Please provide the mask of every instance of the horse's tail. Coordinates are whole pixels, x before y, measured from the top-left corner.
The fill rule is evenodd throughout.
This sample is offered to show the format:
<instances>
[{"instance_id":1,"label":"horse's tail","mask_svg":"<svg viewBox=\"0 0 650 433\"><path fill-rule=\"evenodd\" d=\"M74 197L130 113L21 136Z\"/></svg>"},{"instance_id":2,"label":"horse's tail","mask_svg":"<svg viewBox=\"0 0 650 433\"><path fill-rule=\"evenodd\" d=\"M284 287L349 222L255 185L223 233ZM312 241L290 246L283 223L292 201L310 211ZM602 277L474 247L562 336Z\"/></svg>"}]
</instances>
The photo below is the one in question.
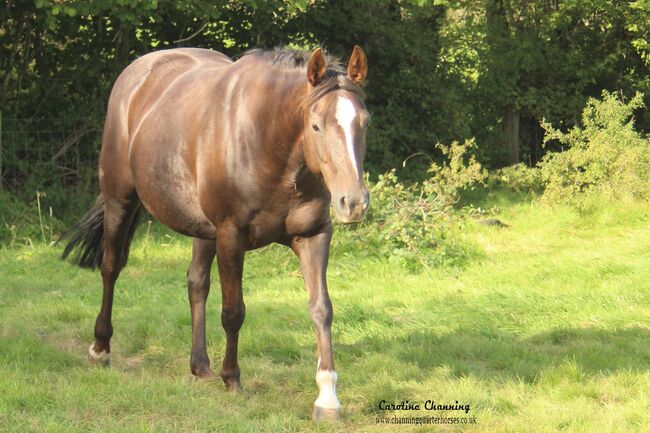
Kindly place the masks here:
<instances>
[{"instance_id":1,"label":"horse's tail","mask_svg":"<svg viewBox=\"0 0 650 433\"><path fill-rule=\"evenodd\" d=\"M58 242L67 239L68 241L65 247L61 258L65 260L72 254L72 261L80 267L94 269L100 267L104 249L103 243L104 233L104 218L105 202L100 194L91 208L81 220L62 235Z\"/></svg>"},{"instance_id":2,"label":"horse's tail","mask_svg":"<svg viewBox=\"0 0 650 433\"><path fill-rule=\"evenodd\" d=\"M71 256L72 262L83 268L95 269L100 267L102 261L104 250L104 227L105 205L103 197L100 194L91 208L79 222L62 235L58 242L68 240L61 257L64 260ZM139 207L132 219L127 236L123 256L125 265L128 258L129 248L136 228L141 218L142 209Z\"/></svg>"}]
</instances>

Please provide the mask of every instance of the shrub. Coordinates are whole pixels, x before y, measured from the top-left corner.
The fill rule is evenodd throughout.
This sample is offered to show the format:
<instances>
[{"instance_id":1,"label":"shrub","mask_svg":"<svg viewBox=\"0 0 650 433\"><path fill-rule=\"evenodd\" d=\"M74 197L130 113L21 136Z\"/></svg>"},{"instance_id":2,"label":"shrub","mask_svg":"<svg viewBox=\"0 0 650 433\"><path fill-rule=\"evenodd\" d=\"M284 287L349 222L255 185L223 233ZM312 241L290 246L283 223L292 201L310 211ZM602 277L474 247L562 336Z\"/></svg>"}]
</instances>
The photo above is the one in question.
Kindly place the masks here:
<instances>
[{"instance_id":1,"label":"shrub","mask_svg":"<svg viewBox=\"0 0 650 433\"><path fill-rule=\"evenodd\" d=\"M458 201L461 192L474 186L485 179L487 173L470 153L476 146L472 139L461 144L456 141L449 146L437 145L445 160L442 164L432 163L429 169L430 177L423 181L407 184L400 181L393 170L379 176L377 181L371 185L371 209L365 222L349 231L373 245L373 249L383 255L392 257L408 267L416 268L454 260L463 255L460 250L466 247L454 236L460 221L453 208Z\"/></svg>"},{"instance_id":2,"label":"shrub","mask_svg":"<svg viewBox=\"0 0 650 433\"><path fill-rule=\"evenodd\" d=\"M602 100L590 99L582 114L582 127L575 127L564 134L547 123L542 124L546 131L544 143L555 140L568 147L564 152L547 154L540 165L541 174L545 189L542 199L553 202L576 202L579 197L588 194L596 194L600 197L610 199L646 199L650 197L650 141L635 131L632 116L634 110L643 107L642 95L637 93L627 104L614 93L603 92Z\"/></svg>"},{"instance_id":3,"label":"shrub","mask_svg":"<svg viewBox=\"0 0 650 433\"><path fill-rule=\"evenodd\" d=\"M516 192L526 192L530 191L541 192L543 188L541 174L539 169L529 167L522 163L519 163L514 165L498 169L490 173L489 180L489 185L493 187L504 188Z\"/></svg>"}]
</instances>

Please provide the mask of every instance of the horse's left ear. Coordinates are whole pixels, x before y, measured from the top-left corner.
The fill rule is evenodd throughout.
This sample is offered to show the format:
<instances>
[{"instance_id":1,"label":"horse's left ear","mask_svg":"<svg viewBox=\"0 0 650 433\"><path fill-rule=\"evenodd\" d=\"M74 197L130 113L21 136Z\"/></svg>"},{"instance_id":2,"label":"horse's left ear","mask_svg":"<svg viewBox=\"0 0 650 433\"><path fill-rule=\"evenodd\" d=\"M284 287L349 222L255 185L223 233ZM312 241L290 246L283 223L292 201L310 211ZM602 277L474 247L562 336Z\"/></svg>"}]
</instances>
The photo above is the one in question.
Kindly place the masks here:
<instances>
[{"instance_id":1,"label":"horse's left ear","mask_svg":"<svg viewBox=\"0 0 650 433\"><path fill-rule=\"evenodd\" d=\"M358 84L363 82L366 78L367 74L367 59L365 54L363 50L360 46L356 45L354 48L348 64L347 73L348 77L354 82Z\"/></svg>"}]
</instances>

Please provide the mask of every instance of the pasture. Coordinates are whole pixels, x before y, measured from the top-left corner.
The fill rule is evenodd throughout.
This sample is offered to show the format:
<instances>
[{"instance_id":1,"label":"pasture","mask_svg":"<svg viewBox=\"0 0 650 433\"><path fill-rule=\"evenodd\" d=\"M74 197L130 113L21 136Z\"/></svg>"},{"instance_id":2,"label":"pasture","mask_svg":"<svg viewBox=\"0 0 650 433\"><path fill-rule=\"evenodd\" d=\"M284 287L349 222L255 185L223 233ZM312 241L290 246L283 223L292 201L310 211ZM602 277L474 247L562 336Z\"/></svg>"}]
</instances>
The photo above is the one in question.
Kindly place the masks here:
<instances>
[{"instance_id":1,"label":"pasture","mask_svg":"<svg viewBox=\"0 0 650 433\"><path fill-rule=\"evenodd\" d=\"M38 244L0 249L0 432L259 432L340 431L595 432L641 432L650 431L650 232L648 224L650 204L602 204L580 211L567 207L547 207L529 198L498 193L490 199L499 206L496 215L511 228L488 227L467 219L461 236L479 252L460 263L415 271L400 268L388 257L379 257L364 247L362 239L349 240L336 226L328 282L334 308L333 340L344 420L337 424L314 424L309 417L317 389L314 381L316 361L314 337L297 260L287 248L275 246L248 253L243 277L247 317L239 337L243 389L235 394L226 393L222 381L196 381L188 370L191 333L185 274L189 262L191 241L157 226L140 226L128 262L116 287L111 368L90 367L86 355L101 297L100 275L59 261L61 248ZM441 404L458 402L471 405L467 415L476 418L476 425L378 425L377 416L465 416L459 411L380 411L379 402L421 402L430 399ZM220 297L215 271L208 306L208 351L217 370L223 356L225 340L219 317Z\"/></svg>"}]
</instances>

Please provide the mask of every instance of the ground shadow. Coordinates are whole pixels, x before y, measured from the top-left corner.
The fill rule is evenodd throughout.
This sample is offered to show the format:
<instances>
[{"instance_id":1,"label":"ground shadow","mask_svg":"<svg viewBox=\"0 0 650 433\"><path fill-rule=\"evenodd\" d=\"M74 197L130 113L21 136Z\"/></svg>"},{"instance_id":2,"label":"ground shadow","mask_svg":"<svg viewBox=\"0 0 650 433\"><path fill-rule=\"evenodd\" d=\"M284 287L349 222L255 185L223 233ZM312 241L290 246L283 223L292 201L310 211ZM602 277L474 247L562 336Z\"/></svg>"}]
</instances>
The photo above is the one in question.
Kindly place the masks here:
<instances>
[{"instance_id":1,"label":"ground shadow","mask_svg":"<svg viewBox=\"0 0 650 433\"><path fill-rule=\"evenodd\" d=\"M436 368L443 367L457 377L474 376L483 379L515 379L530 383L538 380L543 373L568 363L572 364L583 375L607 375L622 371L647 372L650 368L650 330L639 327L632 327L615 330L607 330L588 327L584 328L563 328L524 337L494 329L483 329L480 333L471 330L440 334L425 330L412 332L400 337L388 338L384 337L364 339L355 344L353 350L369 352L380 351L387 357L394 357L406 365L417 366L416 370L405 368L412 375L415 370L420 375L411 379L422 380Z\"/></svg>"}]
</instances>

